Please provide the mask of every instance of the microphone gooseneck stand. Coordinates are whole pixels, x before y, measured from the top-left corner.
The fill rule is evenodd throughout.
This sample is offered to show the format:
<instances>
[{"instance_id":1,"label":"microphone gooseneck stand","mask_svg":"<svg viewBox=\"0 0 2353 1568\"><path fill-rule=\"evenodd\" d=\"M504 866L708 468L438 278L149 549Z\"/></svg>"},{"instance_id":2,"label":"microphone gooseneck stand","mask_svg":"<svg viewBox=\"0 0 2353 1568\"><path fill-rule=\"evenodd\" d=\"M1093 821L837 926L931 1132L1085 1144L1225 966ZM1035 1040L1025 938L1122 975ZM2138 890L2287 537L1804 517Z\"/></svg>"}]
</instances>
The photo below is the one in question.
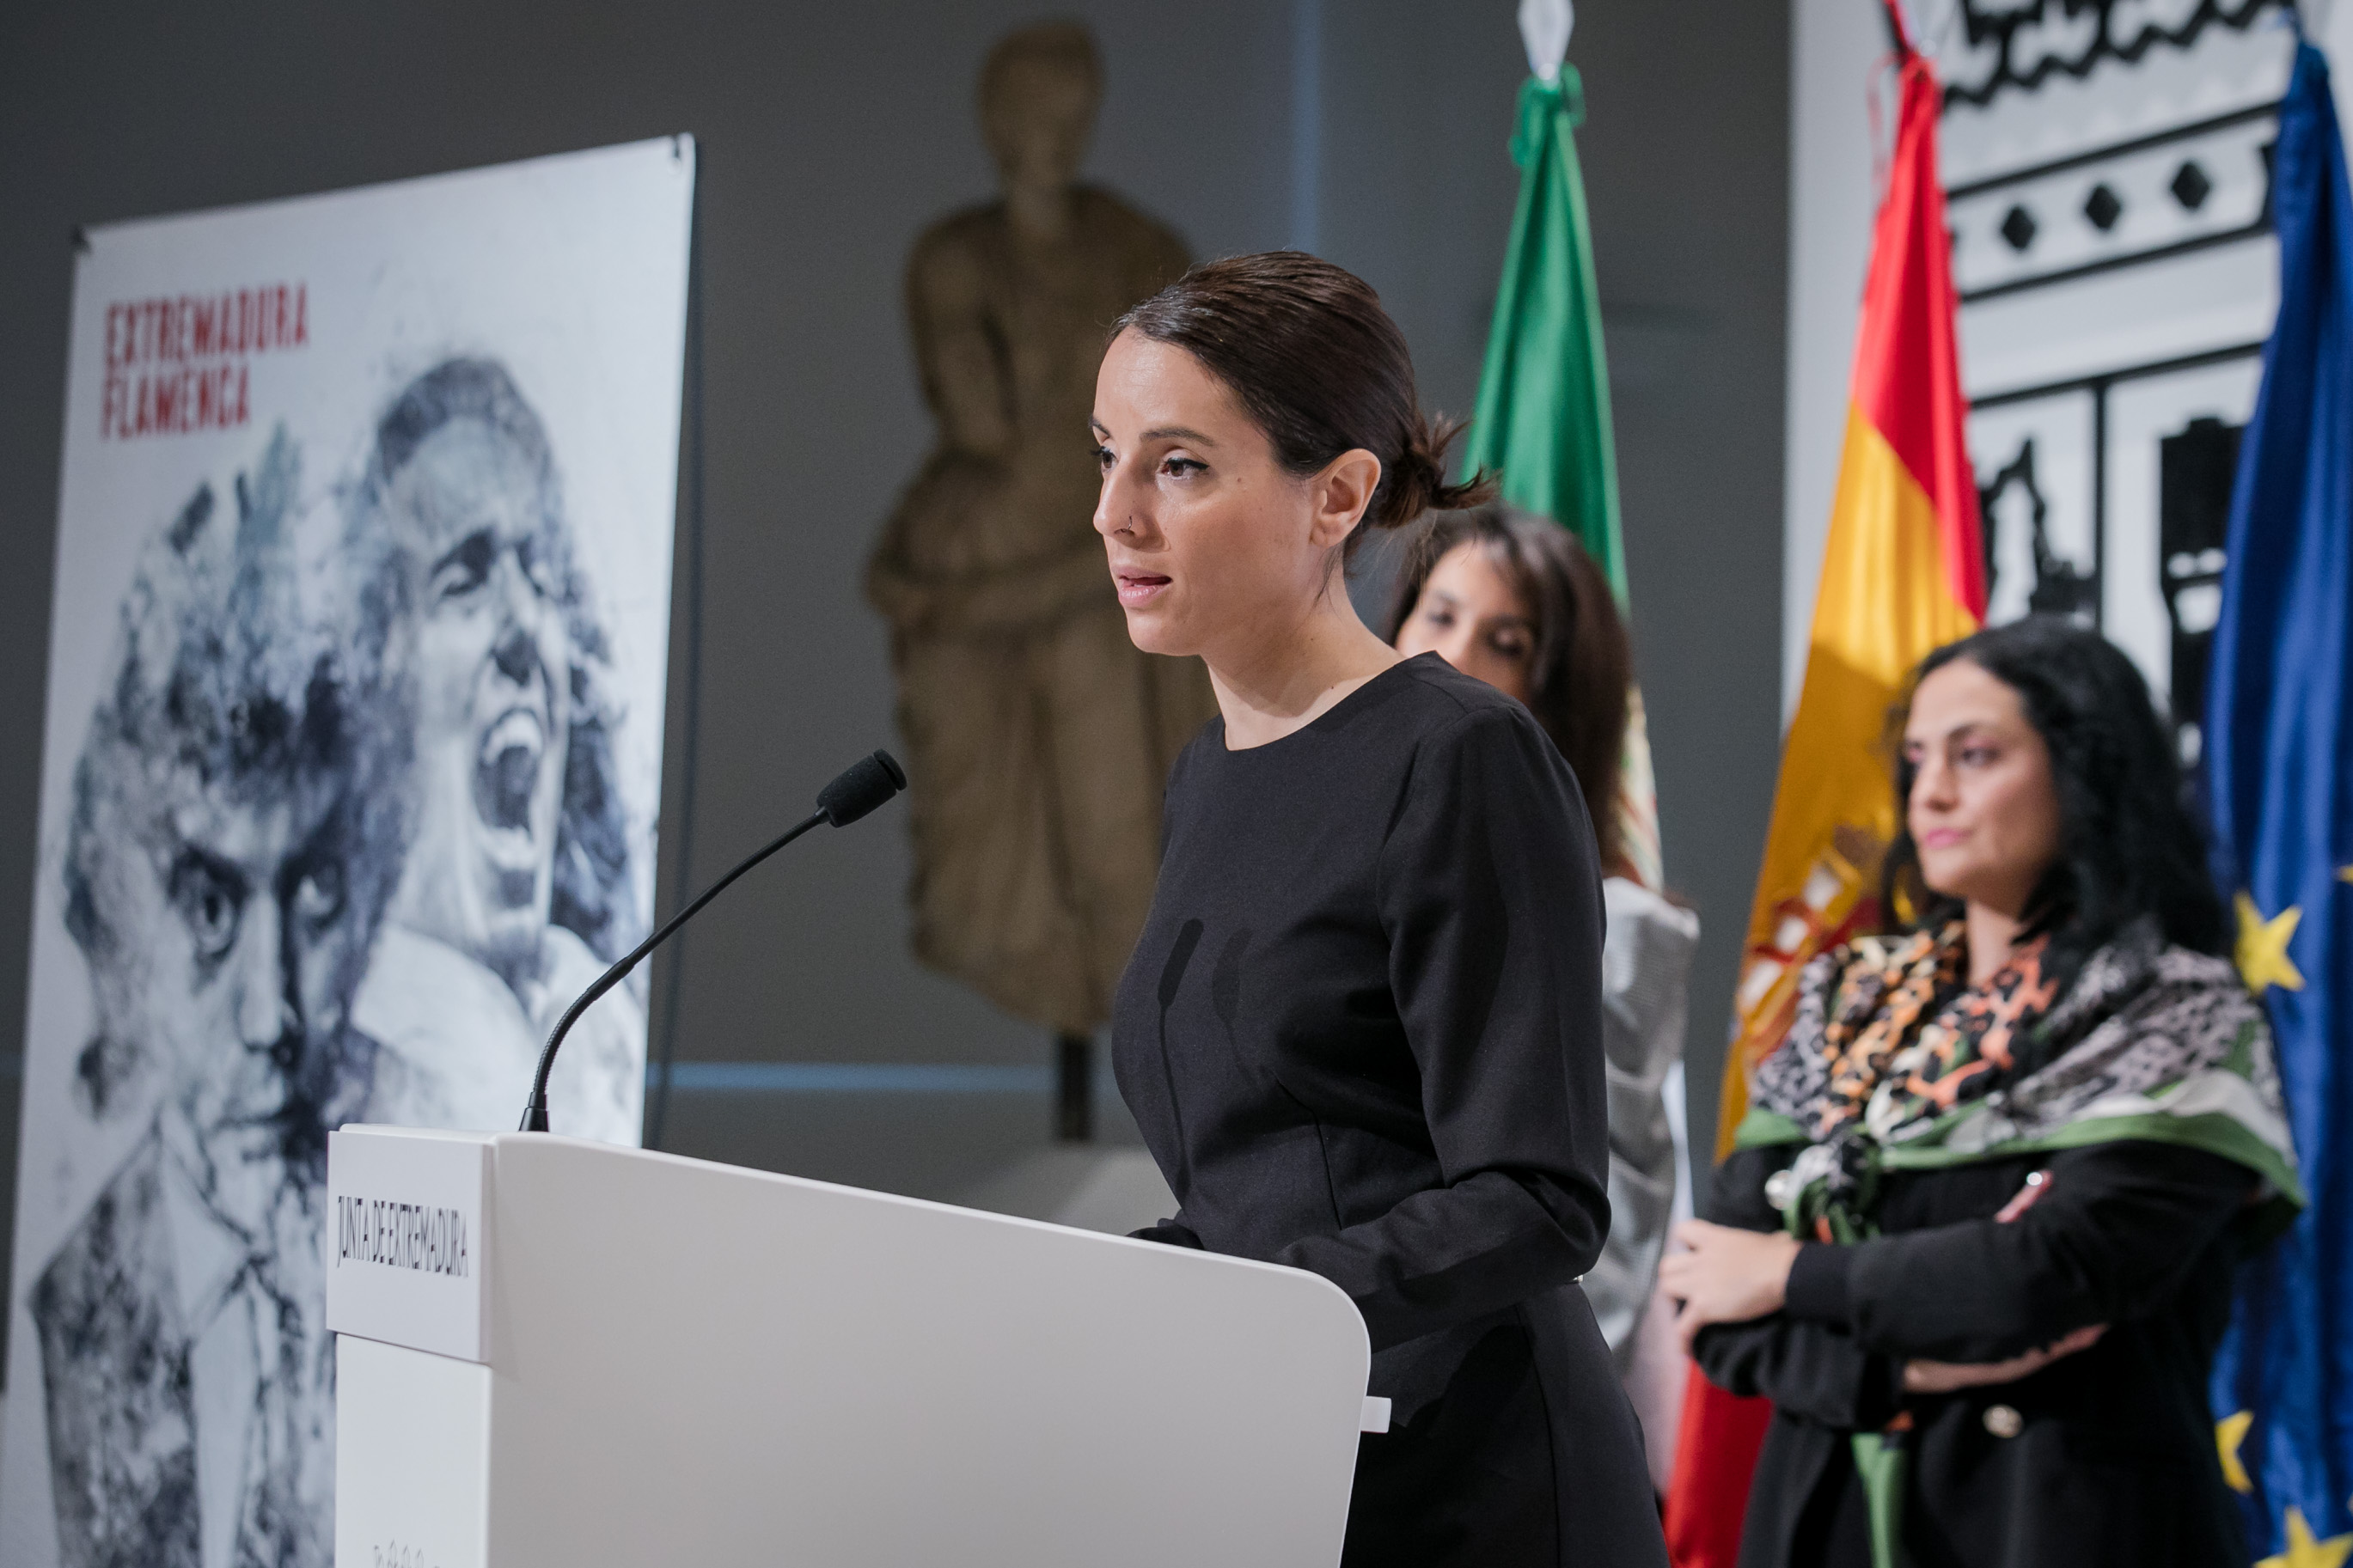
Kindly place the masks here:
<instances>
[{"instance_id":1,"label":"microphone gooseneck stand","mask_svg":"<svg viewBox=\"0 0 2353 1568\"><path fill-rule=\"evenodd\" d=\"M647 956L734 881L799 837L821 823L841 827L867 815L906 787L905 772L886 752L877 751L841 773L819 794L817 811L742 861L593 982L564 1013L549 1037L539 1059L520 1130L525 1131L549 1131L547 1082L560 1046L579 1016L636 968Z\"/></svg>"}]
</instances>

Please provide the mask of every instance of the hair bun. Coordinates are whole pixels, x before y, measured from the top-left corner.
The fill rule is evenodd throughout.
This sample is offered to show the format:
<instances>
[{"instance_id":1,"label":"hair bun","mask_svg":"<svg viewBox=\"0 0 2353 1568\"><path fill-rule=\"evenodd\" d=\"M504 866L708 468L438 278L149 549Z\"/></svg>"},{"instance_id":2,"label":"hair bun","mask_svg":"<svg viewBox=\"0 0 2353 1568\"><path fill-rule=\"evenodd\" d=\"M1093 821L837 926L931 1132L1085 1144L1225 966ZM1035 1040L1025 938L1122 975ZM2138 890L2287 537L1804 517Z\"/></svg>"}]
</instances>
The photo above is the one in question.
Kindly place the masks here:
<instances>
[{"instance_id":1,"label":"hair bun","mask_svg":"<svg viewBox=\"0 0 2353 1568\"><path fill-rule=\"evenodd\" d=\"M1465 426L1465 421L1441 416L1435 421L1417 413L1407 442L1389 472L1370 522L1377 528L1393 529L1409 525L1432 510L1453 510L1481 504L1494 498L1496 488L1493 477L1482 470L1461 482L1450 484L1445 480L1446 453Z\"/></svg>"}]
</instances>

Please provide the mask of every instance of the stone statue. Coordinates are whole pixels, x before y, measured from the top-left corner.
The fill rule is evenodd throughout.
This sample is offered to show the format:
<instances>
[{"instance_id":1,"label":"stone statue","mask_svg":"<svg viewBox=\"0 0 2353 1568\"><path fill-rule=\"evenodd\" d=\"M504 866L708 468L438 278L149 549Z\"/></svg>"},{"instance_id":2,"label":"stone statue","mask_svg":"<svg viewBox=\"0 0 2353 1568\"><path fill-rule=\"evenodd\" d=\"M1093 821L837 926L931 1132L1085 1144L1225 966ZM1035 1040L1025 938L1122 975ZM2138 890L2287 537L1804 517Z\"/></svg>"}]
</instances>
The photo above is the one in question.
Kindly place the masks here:
<instances>
[{"instance_id":1,"label":"stone statue","mask_svg":"<svg viewBox=\"0 0 2353 1568\"><path fill-rule=\"evenodd\" d=\"M980 124L1001 174L1003 199L946 217L919 237L907 269L907 305L926 399L939 424L938 443L886 526L866 580L870 600L890 621L912 788L913 945L920 960L1064 1037L1064 1062L1102 1021L1149 904L1156 875L1163 784L1176 752L1215 710L1202 666L1139 653L1129 641L1092 518L1100 482L1088 432L1096 372L1110 323L1181 273L1188 260L1176 236L1105 192L1076 182L1101 94L1101 64L1084 26L1061 22L1022 28L1000 39L988 57L979 89Z\"/></svg>"}]
</instances>

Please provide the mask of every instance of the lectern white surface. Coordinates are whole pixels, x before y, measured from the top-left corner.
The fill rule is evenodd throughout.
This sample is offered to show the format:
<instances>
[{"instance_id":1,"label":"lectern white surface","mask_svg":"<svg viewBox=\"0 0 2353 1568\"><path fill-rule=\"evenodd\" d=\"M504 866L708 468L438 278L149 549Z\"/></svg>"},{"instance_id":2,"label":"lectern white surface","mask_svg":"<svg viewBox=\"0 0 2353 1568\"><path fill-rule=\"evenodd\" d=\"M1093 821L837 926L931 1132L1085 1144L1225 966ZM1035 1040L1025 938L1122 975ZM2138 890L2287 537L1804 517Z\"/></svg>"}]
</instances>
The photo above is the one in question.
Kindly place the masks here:
<instances>
[{"instance_id":1,"label":"lectern white surface","mask_svg":"<svg viewBox=\"0 0 2353 1568\"><path fill-rule=\"evenodd\" d=\"M1339 1556L1368 1365L1367 1339L1353 1303L1324 1279L1298 1271L747 1170L537 1134L439 1135L357 1127L332 1135L329 1322L340 1338L336 1539L339 1568L670 1563L1039 1568L1219 1564L1328 1568ZM464 1297L481 1304L480 1351L449 1354ZM476 1208L467 1213L460 1172L470 1156L483 1173Z\"/></svg>"}]
</instances>

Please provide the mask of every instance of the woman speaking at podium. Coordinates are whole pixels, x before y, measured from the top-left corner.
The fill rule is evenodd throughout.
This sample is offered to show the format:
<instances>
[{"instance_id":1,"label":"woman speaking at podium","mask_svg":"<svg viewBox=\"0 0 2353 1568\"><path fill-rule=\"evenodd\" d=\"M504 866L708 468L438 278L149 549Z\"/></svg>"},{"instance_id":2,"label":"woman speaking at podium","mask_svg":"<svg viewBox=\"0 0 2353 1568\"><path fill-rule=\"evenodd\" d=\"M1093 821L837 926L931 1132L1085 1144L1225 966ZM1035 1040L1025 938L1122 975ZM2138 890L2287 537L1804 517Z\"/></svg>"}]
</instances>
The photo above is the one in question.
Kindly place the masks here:
<instances>
[{"instance_id":1,"label":"woman speaking at podium","mask_svg":"<svg viewBox=\"0 0 2353 1568\"><path fill-rule=\"evenodd\" d=\"M1420 414L1405 343L1371 289L1346 271L1300 253L1273 253L1205 264L1121 319L1100 371L1092 423L1103 479L1096 518L1133 640L1145 651L1204 658L1221 710L1171 771L1159 888L1114 1008L1117 1080L1180 1206L1147 1237L1314 1270L1345 1289L1363 1313L1374 1351L1370 1393L1393 1400L1391 1431L1361 1439L1344 1563L1498 1568L1575 1563L1640 1568L1666 1562L1635 1423L1577 1280L1600 1253L1609 1225L1599 963L1604 921L1594 838L1572 773L1525 707L1430 655L1405 659L1359 621L1343 572L1362 532L1482 499L1485 487L1443 482L1448 429Z\"/></svg>"}]
</instances>

